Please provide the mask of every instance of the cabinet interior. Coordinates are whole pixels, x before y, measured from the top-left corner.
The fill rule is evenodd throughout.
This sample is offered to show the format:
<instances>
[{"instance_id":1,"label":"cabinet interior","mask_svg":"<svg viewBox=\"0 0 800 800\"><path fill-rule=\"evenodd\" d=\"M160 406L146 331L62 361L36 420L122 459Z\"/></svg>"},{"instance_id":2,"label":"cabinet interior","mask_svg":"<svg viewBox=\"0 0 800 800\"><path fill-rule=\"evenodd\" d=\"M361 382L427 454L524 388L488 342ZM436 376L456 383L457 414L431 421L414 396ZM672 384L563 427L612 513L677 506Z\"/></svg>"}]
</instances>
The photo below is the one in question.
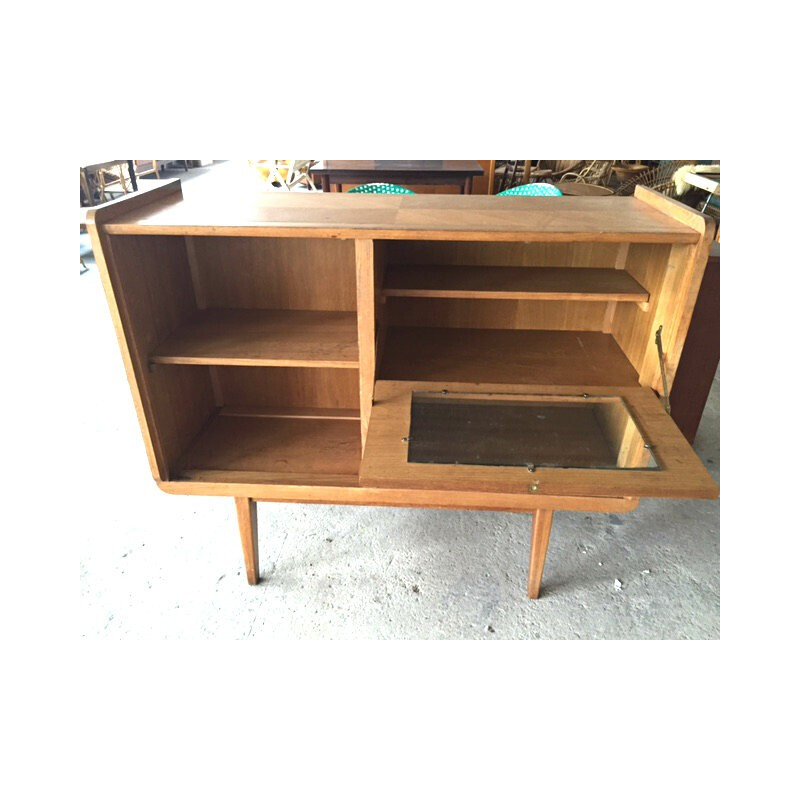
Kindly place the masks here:
<instances>
[{"instance_id":1,"label":"cabinet interior","mask_svg":"<svg viewBox=\"0 0 800 800\"><path fill-rule=\"evenodd\" d=\"M467 384L622 386L649 385L656 377L651 333L666 292L677 278L671 266L675 252L686 245L601 242L536 242L375 240L367 251L372 262L357 266L359 242L351 239L254 236L119 235L107 237L108 268L147 414L160 480L357 486L369 401L375 381L452 381ZM360 297L356 273L363 267L374 277L371 296ZM374 312L374 329L359 340L359 319L367 320L366 308ZM374 371L363 344L374 341Z\"/></svg>"}]
</instances>

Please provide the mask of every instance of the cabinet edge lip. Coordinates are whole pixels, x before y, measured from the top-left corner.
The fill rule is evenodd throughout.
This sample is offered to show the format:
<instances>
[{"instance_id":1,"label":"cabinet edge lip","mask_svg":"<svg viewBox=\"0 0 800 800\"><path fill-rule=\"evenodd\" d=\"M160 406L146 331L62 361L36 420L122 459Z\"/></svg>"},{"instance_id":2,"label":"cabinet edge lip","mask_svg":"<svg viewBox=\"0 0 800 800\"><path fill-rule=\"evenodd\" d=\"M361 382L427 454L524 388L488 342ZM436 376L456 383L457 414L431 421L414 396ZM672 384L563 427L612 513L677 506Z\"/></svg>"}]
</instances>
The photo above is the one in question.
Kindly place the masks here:
<instances>
[{"instance_id":1,"label":"cabinet edge lip","mask_svg":"<svg viewBox=\"0 0 800 800\"><path fill-rule=\"evenodd\" d=\"M108 228L114 224L113 220L135 208L140 208L173 195L176 201L183 199L181 180L177 178L159 184L159 185L123 195L100 205L88 207L86 211L86 225L98 226L102 225L104 232L109 233Z\"/></svg>"},{"instance_id":2,"label":"cabinet edge lip","mask_svg":"<svg viewBox=\"0 0 800 800\"><path fill-rule=\"evenodd\" d=\"M228 236L235 237L312 238L354 240L484 241L488 242L577 243L688 244L696 244L701 238L700 233L687 226L686 231L677 231L673 233L577 232L550 233L539 231L527 231L515 232L484 230L399 228L395 229L377 228L327 228L301 225L288 227L261 225L238 225L164 224L110 221L104 224L104 231L110 235Z\"/></svg>"}]
</instances>

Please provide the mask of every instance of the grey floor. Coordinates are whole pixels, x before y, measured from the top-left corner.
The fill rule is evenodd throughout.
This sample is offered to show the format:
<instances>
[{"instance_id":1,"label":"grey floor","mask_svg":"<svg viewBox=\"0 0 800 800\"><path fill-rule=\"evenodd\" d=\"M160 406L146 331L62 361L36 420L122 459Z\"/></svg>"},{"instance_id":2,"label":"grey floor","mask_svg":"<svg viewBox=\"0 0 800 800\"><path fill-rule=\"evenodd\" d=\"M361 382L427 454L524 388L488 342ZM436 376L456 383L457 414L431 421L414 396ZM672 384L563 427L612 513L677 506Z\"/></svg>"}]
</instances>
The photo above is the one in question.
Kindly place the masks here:
<instances>
[{"instance_id":1,"label":"grey floor","mask_svg":"<svg viewBox=\"0 0 800 800\"><path fill-rule=\"evenodd\" d=\"M88 272L80 276L75 317L79 344L84 415L77 421L82 437L86 489L80 542L81 632L86 638L183 639L214 638L702 639L719 638L719 502L643 500L637 509L625 515L556 513L540 600L529 601L525 592L531 517L519 514L277 504L258 504L262 584L251 588L245 581L232 499L167 496L153 484L96 266L87 256ZM719 481L719 380L717 376L694 446L713 476Z\"/></svg>"}]
</instances>

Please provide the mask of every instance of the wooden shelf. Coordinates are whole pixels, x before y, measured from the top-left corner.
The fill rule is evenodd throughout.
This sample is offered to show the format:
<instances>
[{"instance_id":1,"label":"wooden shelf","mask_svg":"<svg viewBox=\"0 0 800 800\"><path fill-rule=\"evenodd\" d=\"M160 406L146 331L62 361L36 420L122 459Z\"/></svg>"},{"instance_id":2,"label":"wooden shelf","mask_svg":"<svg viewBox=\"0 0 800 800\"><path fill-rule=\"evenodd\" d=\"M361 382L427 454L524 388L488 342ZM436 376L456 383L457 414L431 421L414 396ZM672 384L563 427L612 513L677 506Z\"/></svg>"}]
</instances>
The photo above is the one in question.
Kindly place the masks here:
<instances>
[{"instance_id":1,"label":"wooden shelf","mask_svg":"<svg viewBox=\"0 0 800 800\"><path fill-rule=\"evenodd\" d=\"M218 413L214 415L179 461L171 479L231 483L284 483L306 485L357 485L361 451L359 419L337 419L321 417L260 416L256 410L250 415Z\"/></svg>"},{"instance_id":2,"label":"wooden shelf","mask_svg":"<svg viewBox=\"0 0 800 800\"><path fill-rule=\"evenodd\" d=\"M626 270L606 268L513 267L475 266L444 266L394 265L387 269L382 294L388 297L457 298L473 298L531 300L564 300L649 302L649 293Z\"/></svg>"},{"instance_id":3,"label":"wooden shelf","mask_svg":"<svg viewBox=\"0 0 800 800\"><path fill-rule=\"evenodd\" d=\"M581 331L472 329L395 327L388 330L379 373L379 379L399 381L455 381L469 383L586 385L596 386L638 385L638 374L610 334Z\"/></svg>"},{"instance_id":4,"label":"wooden shelf","mask_svg":"<svg viewBox=\"0 0 800 800\"><path fill-rule=\"evenodd\" d=\"M151 354L150 362L166 364L196 364L219 365L321 367L359 369L356 314L351 312L229 309L209 309L199 313L194 321L175 332Z\"/></svg>"}]
</instances>

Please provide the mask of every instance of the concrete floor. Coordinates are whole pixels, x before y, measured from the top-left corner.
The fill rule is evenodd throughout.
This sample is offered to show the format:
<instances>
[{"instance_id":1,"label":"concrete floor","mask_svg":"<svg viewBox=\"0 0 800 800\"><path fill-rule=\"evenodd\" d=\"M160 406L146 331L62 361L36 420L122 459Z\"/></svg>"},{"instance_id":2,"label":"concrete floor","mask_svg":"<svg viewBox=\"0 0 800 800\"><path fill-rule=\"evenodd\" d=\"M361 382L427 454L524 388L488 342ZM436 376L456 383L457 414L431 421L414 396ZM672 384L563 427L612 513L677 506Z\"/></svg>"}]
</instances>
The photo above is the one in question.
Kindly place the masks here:
<instances>
[{"instance_id":1,"label":"concrete floor","mask_svg":"<svg viewBox=\"0 0 800 800\"><path fill-rule=\"evenodd\" d=\"M250 588L245 579L232 499L175 497L162 493L153 483L96 266L88 259L89 271L80 277L76 315L82 380L76 387L84 399L80 425L87 492L80 543L81 631L86 638L183 639L212 638L700 639L719 638L719 502L643 500L635 511L624 515L556 513L540 599L532 602L525 595L531 516L520 514L259 503L262 584ZM719 481L719 379L718 375L694 446L713 476Z\"/></svg>"}]
</instances>

